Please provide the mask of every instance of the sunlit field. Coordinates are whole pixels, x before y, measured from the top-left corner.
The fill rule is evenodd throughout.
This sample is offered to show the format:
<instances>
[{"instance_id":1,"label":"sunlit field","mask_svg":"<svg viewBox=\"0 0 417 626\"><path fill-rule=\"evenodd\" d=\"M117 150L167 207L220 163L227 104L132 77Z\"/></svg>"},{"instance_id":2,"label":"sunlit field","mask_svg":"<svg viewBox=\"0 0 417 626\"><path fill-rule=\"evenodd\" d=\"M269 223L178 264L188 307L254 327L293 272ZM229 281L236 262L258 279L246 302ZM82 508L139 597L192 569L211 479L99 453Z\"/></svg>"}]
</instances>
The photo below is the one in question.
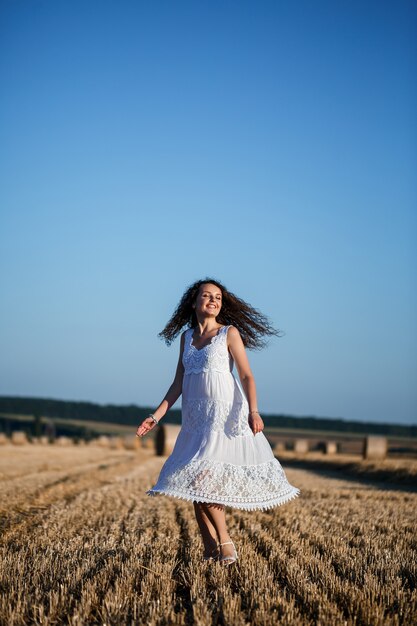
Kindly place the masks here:
<instances>
[{"instance_id":1,"label":"sunlit field","mask_svg":"<svg viewBox=\"0 0 417 626\"><path fill-rule=\"evenodd\" d=\"M0 448L0 507L1 511L0 570L0 624L10 626L32 624L100 624L113 625L136 624L226 624L232 626L250 624L374 624L416 624L417 535L416 530L417 494L411 484L380 483L367 480L366 472L359 478L340 478L322 468L316 471L284 466L291 483L301 489L301 496L273 510L250 512L227 509L230 533L238 550L239 562L229 568L201 561L202 547L191 503L162 496L151 498L144 493L154 482L166 457L155 457L151 448L134 451L104 449L92 446L13 446L8 444Z\"/></svg>"}]
</instances>

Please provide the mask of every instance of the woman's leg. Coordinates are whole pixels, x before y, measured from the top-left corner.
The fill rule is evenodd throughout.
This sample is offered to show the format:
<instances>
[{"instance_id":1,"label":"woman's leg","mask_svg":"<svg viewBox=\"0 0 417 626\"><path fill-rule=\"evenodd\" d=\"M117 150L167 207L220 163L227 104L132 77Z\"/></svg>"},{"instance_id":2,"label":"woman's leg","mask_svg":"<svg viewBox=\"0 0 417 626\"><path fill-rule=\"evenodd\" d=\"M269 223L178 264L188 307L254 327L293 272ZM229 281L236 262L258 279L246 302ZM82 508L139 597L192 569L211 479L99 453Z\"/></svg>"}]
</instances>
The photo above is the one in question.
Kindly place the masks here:
<instances>
[{"instance_id":1,"label":"woman's leg","mask_svg":"<svg viewBox=\"0 0 417 626\"><path fill-rule=\"evenodd\" d=\"M193 501L196 518L201 532L205 549L204 556L210 556L216 553L214 549L217 545L217 541L223 543L231 540L227 528L224 505L213 503L202 503ZM220 547L220 552L222 556L233 556L234 552L231 543Z\"/></svg>"},{"instance_id":2,"label":"woman's leg","mask_svg":"<svg viewBox=\"0 0 417 626\"><path fill-rule=\"evenodd\" d=\"M214 503L204 504L207 514L210 519L215 529L220 543L230 541L230 537L227 528L225 513L225 507L226 506ZM220 547L221 555L224 556L233 556L234 553L232 544L228 544Z\"/></svg>"},{"instance_id":3,"label":"woman's leg","mask_svg":"<svg viewBox=\"0 0 417 626\"><path fill-rule=\"evenodd\" d=\"M215 555L216 551L215 550L217 546L217 531L206 511L204 503L194 501L193 503L196 519L200 529L204 546L204 556L210 556Z\"/></svg>"}]
</instances>

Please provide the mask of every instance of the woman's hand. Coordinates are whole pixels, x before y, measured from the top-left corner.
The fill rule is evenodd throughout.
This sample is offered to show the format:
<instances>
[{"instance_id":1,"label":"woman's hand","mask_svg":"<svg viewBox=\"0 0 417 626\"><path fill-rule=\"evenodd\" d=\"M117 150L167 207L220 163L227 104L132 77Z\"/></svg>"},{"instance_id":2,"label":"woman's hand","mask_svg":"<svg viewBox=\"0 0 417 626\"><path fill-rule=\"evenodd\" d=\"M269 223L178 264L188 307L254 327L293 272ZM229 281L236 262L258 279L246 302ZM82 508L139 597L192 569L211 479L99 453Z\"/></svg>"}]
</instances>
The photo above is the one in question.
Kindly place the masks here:
<instances>
[{"instance_id":1,"label":"woman's hand","mask_svg":"<svg viewBox=\"0 0 417 626\"><path fill-rule=\"evenodd\" d=\"M258 432L261 432L264 428L264 424L262 419L259 413L251 413L248 418L248 422L251 429L255 436Z\"/></svg>"},{"instance_id":2,"label":"woman's hand","mask_svg":"<svg viewBox=\"0 0 417 626\"><path fill-rule=\"evenodd\" d=\"M141 437L145 435L157 425L152 418L148 417L143 420L143 421L139 426L135 435Z\"/></svg>"}]
</instances>

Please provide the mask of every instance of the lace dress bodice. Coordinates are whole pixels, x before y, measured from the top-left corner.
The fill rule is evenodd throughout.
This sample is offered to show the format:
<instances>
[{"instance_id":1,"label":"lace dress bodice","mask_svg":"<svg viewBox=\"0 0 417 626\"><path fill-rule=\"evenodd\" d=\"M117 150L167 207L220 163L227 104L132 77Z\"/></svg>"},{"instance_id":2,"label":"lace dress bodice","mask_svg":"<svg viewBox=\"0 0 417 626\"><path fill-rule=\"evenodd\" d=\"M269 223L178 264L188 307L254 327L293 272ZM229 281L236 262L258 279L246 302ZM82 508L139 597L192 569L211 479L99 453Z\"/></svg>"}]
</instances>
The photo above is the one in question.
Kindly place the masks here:
<instances>
[{"instance_id":1,"label":"lace dress bodice","mask_svg":"<svg viewBox=\"0 0 417 626\"><path fill-rule=\"evenodd\" d=\"M184 430L202 433L206 431L216 432L222 431L230 436L234 436L251 433L247 419L248 413L248 405L242 389L233 375L233 359L228 350L227 343L227 331L230 326L223 326L207 345L200 349L196 349L192 342L193 328L186 330L183 355L184 375L182 394L182 421Z\"/></svg>"},{"instance_id":2,"label":"lace dress bodice","mask_svg":"<svg viewBox=\"0 0 417 626\"><path fill-rule=\"evenodd\" d=\"M198 350L192 343L193 328L189 328L185 333L184 351L182 360L184 367L184 375L195 374L212 371L221 372L231 372L233 369L233 359L227 348L227 331L230 326L223 326L211 340L210 343Z\"/></svg>"}]
</instances>

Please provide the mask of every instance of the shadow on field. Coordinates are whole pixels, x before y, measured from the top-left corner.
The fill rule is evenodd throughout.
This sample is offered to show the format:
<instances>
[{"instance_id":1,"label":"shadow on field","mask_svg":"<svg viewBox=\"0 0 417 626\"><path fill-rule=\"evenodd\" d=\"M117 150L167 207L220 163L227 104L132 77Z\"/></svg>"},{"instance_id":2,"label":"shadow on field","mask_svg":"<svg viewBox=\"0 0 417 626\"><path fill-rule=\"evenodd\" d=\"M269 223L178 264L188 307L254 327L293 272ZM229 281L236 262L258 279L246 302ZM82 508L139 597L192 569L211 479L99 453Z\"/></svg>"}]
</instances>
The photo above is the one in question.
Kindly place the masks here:
<instances>
[{"instance_id":1,"label":"shadow on field","mask_svg":"<svg viewBox=\"0 0 417 626\"><path fill-rule=\"evenodd\" d=\"M190 559L189 550L188 546L190 542L188 523L179 506L175 504L176 517L176 521L179 527L180 540L176 557L176 565L173 571L173 578L177 581L176 586L176 600L174 608L175 613L185 612L186 622L190 624L194 623L193 605L190 590L191 585L184 567L184 563L187 563Z\"/></svg>"},{"instance_id":2,"label":"shadow on field","mask_svg":"<svg viewBox=\"0 0 417 626\"><path fill-rule=\"evenodd\" d=\"M372 485L374 488L382 490L393 490L409 492L417 492L417 479L415 475L409 473L403 469L394 470L385 468L371 467L364 465L359 461L347 462L311 459L305 458L285 458L281 455L278 455L278 459L284 468L296 468L311 471L328 478L351 481L358 481L365 484Z\"/></svg>"}]
</instances>

